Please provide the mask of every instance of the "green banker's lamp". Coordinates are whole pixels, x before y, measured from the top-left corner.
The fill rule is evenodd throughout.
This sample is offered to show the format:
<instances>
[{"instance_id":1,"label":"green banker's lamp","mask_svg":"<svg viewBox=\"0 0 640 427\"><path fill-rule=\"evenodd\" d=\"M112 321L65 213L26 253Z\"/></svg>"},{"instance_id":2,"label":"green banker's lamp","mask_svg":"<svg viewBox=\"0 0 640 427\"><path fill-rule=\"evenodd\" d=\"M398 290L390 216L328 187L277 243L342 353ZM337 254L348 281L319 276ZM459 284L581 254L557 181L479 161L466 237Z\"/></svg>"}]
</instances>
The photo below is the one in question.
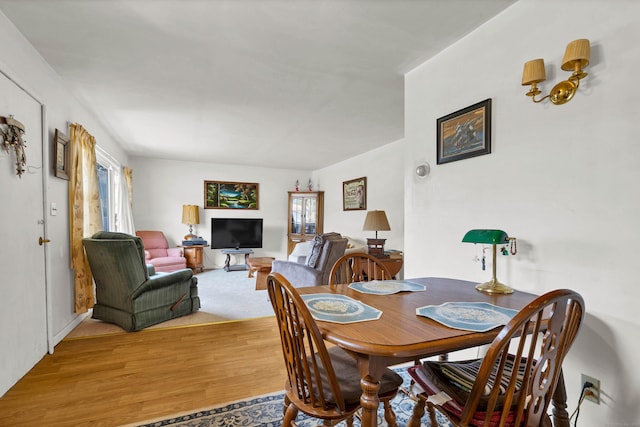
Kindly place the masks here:
<instances>
[{"instance_id":1,"label":"green banker's lamp","mask_svg":"<svg viewBox=\"0 0 640 427\"><path fill-rule=\"evenodd\" d=\"M497 245L509 243L509 237L503 230L475 229L467 232L463 238L462 242L486 244L493 244L493 263L492 267L493 273L492 279L488 282L483 283L476 286L476 289L481 292L492 294L506 294L513 293L513 289L497 280L496 275L496 261Z\"/></svg>"}]
</instances>

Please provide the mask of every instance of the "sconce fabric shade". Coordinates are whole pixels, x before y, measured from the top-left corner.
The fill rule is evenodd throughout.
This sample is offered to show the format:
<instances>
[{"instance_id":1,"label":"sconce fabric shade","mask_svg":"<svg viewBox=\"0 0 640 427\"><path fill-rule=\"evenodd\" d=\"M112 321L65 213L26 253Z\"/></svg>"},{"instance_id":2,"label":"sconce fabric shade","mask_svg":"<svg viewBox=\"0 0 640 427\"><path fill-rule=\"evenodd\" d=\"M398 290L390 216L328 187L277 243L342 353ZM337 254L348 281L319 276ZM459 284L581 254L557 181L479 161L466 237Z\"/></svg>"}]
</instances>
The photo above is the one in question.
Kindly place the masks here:
<instances>
[{"instance_id":1,"label":"sconce fabric shade","mask_svg":"<svg viewBox=\"0 0 640 427\"><path fill-rule=\"evenodd\" d=\"M183 205L182 220L182 224L188 225L199 224L199 209L198 205Z\"/></svg>"},{"instance_id":2,"label":"sconce fabric shade","mask_svg":"<svg viewBox=\"0 0 640 427\"><path fill-rule=\"evenodd\" d=\"M475 229L467 232L463 238L462 242L472 243L491 244L503 244L509 242L507 233L501 230L481 229Z\"/></svg>"},{"instance_id":3,"label":"sconce fabric shade","mask_svg":"<svg viewBox=\"0 0 640 427\"><path fill-rule=\"evenodd\" d=\"M535 59L525 63L522 78L522 85L528 85L541 82L546 79L546 75L544 61L543 59Z\"/></svg>"},{"instance_id":4,"label":"sconce fabric shade","mask_svg":"<svg viewBox=\"0 0 640 427\"><path fill-rule=\"evenodd\" d=\"M390 227L385 212L381 210L368 211L363 228L363 230L368 231L390 231Z\"/></svg>"},{"instance_id":5,"label":"sconce fabric shade","mask_svg":"<svg viewBox=\"0 0 640 427\"><path fill-rule=\"evenodd\" d=\"M563 59L561 69L565 71L572 71L586 67L589 63L590 57L590 43L588 39L579 39L573 41L568 44Z\"/></svg>"}]
</instances>

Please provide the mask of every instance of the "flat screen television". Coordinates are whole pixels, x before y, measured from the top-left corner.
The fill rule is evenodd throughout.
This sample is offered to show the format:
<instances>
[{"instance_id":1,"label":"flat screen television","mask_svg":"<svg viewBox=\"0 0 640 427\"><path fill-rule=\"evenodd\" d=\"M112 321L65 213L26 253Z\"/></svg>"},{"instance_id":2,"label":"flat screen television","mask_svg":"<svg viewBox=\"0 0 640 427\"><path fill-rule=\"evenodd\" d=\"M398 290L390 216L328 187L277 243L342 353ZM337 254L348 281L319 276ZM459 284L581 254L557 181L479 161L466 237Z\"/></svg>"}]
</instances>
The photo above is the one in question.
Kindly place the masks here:
<instances>
[{"instance_id":1,"label":"flat screen television","mask_svg":"<svg viewBox=\"0 0 640 427\"><path fill-rule=\"evenodd\" d=\"M210 244L212 249L230 249L253 248L262 248L263 218L211 218L211 240Z\"/></svg>"}]
</instances>

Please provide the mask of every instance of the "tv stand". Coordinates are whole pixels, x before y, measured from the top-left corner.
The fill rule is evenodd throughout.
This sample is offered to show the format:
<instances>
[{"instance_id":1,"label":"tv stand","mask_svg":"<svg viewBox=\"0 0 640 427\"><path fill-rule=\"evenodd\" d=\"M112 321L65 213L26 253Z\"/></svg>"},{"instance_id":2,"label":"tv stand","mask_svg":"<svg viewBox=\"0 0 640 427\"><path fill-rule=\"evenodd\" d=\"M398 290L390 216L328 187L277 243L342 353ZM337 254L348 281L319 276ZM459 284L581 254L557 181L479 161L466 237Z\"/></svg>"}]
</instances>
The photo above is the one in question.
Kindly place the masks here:
<instances>
[{"instance_id":1,"label":"tv stand","mask_svg":"<svg viewBox=\"0 0 640 427\"><path fill-rule=\"evenodd\" d=\"M226 258L224 268L225 271L232 271L249 270L248 259L250 255L254 253L252 249L222 249L221 252L226 255ZM244 264L237 264L231 265L230 263L231 259L231 255L244 255Z\"/></svg>"}]
</instances>

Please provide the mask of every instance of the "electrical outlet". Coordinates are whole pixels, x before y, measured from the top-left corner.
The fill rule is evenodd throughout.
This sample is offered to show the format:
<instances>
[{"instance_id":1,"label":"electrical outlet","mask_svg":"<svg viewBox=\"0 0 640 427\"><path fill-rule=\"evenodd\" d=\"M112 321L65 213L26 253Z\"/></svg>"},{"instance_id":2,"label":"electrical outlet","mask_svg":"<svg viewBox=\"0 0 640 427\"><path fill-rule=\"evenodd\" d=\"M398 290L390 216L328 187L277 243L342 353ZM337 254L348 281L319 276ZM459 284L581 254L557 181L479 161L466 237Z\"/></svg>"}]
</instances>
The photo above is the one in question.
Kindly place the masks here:
<instances>
[{"instance_id":1,"label":"electrical outlet","mask_svg":"<svg viewBox=\"0 0 640 427\"><path fill-rule=\"evenodd\" d=\"M600 382L599 380L581 373L581 391L587 381L593 385L584 391L585 395L584 399L591 401L597 404L601 403L600 402Z\"/></svg>"}]
</instances>

